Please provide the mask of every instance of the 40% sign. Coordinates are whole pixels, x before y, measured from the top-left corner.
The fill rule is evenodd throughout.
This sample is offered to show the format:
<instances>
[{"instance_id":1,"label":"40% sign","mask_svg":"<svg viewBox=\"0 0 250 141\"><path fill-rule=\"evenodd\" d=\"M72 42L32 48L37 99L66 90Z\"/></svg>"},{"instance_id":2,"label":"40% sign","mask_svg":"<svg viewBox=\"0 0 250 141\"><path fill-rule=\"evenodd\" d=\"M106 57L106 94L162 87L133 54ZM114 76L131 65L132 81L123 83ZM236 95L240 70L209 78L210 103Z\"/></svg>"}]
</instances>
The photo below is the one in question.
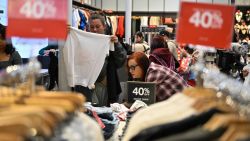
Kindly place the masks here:
<instances>
[{"instance_id":1,"label":"40% sign","mask_svg":"<svg viewBox=\"0 0 250 141\"><path fill-rule=\"evenodd\" d=\"M137 87L135 87L132 93L136 95L145 96L146 96L150 95L150 91L149 88Z\"/></svg>"},{"instance_id":2,"label":"40% sign","mask_svg":"<svg viewBox=\"0 0 250 141\"><path fill-rule=\"evenodd\" d=\"M221 29L223 25L223 21L222 14L220 11L212 10L194 9L194 12L189 19L189 23L194 25L196 27L200 27L206 29L210 28L215 29Z\"/></svg>"},{"instance_id":3,"label":"40% sign","mask_svg":"<svg viewBox=\"0 0 250 141\"><path fill-rule=\"evenodd\" d=\"M18 12L28 18L33 18L37 19L46 18L54 18L56 15L57 9L54 1L42 0L27 0L21 7Z\"/></svg>"}]
</instances>

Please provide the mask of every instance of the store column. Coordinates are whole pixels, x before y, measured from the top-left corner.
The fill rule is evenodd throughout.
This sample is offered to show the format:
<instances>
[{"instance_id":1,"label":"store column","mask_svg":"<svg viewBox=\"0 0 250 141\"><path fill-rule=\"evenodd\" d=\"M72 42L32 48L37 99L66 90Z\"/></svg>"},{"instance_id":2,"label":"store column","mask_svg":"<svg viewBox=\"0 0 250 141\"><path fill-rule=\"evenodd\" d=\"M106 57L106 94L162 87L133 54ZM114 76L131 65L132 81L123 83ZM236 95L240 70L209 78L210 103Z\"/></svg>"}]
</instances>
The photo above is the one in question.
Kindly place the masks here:
<instances>
[{"instance_id":1,"label":"store column","mask_svg":"<svg viewBox=\"0 0 250 141\"><path fill-rule=\"evenodd\" d=\"M66 75L66 67L64 61L64 57L62 51L65 42L63 41L59 41L59 59L58 63L59 69L58 68L59 82L58 87L60 91L69 91L71 90L69 86L68 87L68 83ZM68 25L72 25L72 5L73 1L72 0L68 0Z\"/></svg>"},{"instance_id":2,"label":"store column","mask_svg":"<svg viewBox=\"0 0 250 141\"><path fill-rule=\"evenodd\" d=\"M125 11L126 9L125 14L125 39L127 43L131 44L131 22L132 16L131 18L132 12L132 0L126 0Z\"/></svg>"}]
</instances>

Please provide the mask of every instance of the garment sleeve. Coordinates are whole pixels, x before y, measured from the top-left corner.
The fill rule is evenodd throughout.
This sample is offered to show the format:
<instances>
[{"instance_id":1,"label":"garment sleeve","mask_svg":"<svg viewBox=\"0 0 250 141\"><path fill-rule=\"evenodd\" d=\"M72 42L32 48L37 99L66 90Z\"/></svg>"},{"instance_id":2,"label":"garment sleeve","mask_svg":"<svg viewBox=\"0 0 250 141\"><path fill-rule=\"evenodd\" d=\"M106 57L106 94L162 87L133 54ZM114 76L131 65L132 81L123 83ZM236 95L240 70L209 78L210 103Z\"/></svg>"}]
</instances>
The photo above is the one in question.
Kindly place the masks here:
<instances>
[{"instance_id":1,"label":"garment sleeve","mask_svg":"<svg viewBox=\"0 0 250 141\"><path fill-rule=\"evenodd\" d=\"M159 70L153 70L149 69L147 73L147 75L145 79L146 82L154 82L158 84L161 84L166 78L164 74L165 73Z\"/></svg>"},{"instance_id":2,"label":"garment sleeve","mask_svg":"<svg viewBox=\"0 0 250 141\"><path fill-rule=\"evenodd\" d=\"M16 50L12 55L13 58L12 65L21 65L22 64L22 60L20 55Z\"/></svg>"},{"instance_id":3,"label":"garment sleeve","mask_svg":"<svg viewBox=\"0 0 250 141\"><path fill-rule=\"evenodd\" d=\"M113 57L116 67L118 68L122 67L126 60L126 54L127 54L125 49L124 49L120 43L115 43L114 48L115 46L115 51L112 51L111 54Z\"/></svg>"}]
</instances>

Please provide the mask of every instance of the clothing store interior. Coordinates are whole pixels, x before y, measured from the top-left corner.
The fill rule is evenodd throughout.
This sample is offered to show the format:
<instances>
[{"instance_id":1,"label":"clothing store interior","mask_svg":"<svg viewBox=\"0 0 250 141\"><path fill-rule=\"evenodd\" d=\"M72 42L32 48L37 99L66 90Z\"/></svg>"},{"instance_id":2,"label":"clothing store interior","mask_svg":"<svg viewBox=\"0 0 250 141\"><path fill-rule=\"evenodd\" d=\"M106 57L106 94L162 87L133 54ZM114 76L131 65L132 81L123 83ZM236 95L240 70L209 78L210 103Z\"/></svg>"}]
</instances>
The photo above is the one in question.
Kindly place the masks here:
<instances>
[{"instance_id":1,"label":"clothing store interior","mask_svg":"<svg viewBox=\"0 0 250 141\"><path fill-rule=\"evenodd\" d=\"M59 0L0 0L0 141L250 141L250 0Z\"/></svg>"}]
</instances>

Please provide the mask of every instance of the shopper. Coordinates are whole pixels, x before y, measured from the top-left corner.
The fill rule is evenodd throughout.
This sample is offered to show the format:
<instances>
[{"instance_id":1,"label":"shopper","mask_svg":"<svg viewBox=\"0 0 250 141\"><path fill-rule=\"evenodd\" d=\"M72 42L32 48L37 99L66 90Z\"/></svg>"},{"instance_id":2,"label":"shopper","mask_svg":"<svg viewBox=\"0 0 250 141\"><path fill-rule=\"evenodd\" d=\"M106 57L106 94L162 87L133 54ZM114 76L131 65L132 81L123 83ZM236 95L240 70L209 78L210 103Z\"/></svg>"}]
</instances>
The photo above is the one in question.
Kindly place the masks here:
<instances>
[{"instance_id":1,"label":"shopper","mask_svg":"<svg viewBox=\"0 0 250 141\"><path fill-rule=\"evenodd\" d=\"M128 57L127 63L128 77L129 75L128 79L131 81L145 81L145 77L147 70L149 66L149 60L147 56L142 52L136 52L132 54Z\"/></svg>"},{"instance_id":2,"label":"shopper","mask_svg":"<svg viewBox=\"0 0 250 141\"><path fill-rule=\"evenodd\" d=\"M250 64L249 64L245 66L244 67L242 71L242 72L244 79L244 86L249 87L250 85L250 77L249 73L250 71Z\"/></svg>"},{"instance_id":3,"label":"shopper","mask_svg":"<svg viewBox=\"0 0 250 141\"><path fill-rule=\"evenodd\" d=\"M147 70L149 66L149 60L145 53L141 52L135 52L130 55L127 60L127 64L128 80L131 81L138 81L145 82L145 78L147 71ZM126 81L125 83L121 83L122 87L122 92L120 98L120 102L126 102L128 101L127 85ZM126 105L129 107L132 105ZM127 104L129 103L125 103Z\"/></svg>"},{"instance_id":4,"label":"shopper","mask_svg":"<svg viewBox=\"0 0 250 141\"><path fill-rule=\"evenodd\" d=\"M159 32L159 35L163 36L164 39L167 43L169 50L173 55L176 60L178 60L177 45L171 38L171 34L167 31L165 30L163 30Z\"/></svg>"},{"instance_id":5,"label":"shopper","mask_svg":"<svg viewBox=\"0 0 250 141\"><path fill-rule=\"evenodd\" d=\"M136 33L134 39L135 37L135 41L132 45L132 52L139 52L137 51L143 52L148 55L149 55L150 48L148 44L144 39L143 33L139 31L137 32Z\"/></svg>"},{"instance_id":6,"label":"shopper","mask_svg":"<svg viewBox=\"0 0 250 141\"><path fill-rule=\"evenodd\" d=\"M175 60L171 52L169 51L168 46L165 41L163 37L159 35L156 35L153 39L150 46L151 50L150 49L150 54L149 59L150 61L160 65L162 65L166 67L170 68L170 69L175 71L176 69L175 64Z\"/></svg>"},{"instance_id":7,"label":"shopper","mask_svg":"<svg viewBox=\"0 0 250 141\"><path fill-rule=\"evenodd\" d=\"M41 49L39 52L39 55L45 56L49 56L50 60L48 70L50 80L49 83L48 90L51 90L55 88L56 84L58 85L58 45L50 45L46 47Z\"/></svg>"},{"instance_id":8,"label":"shopper","mask_svg":"<svg viewBox=\"0 0 250 141\"><path fill-rule=\"evenodd\" d=\"M112 35L111 37L111 41L114 42L115 50L109 52L109 56L105 58L105 62L102 69L100 74L99 75L95 84L95 88L92 94L93 94L92 101L93 102L98 104L98 106L106 106L117 101L121 92L121 88L119 79L117 73L117 69L123 66L123 65L126 60L126 52L125 50L118 41L118 39L116 36ZM99 34L105 34L106 28L105 21L104 17L98 14L94 14L90 16L89 21L89 28L90 32L96 33ZM83 92L82 91L83 88L81 86L77 86L74 90Z\"/></svg>"},{"instance_id":9,"label":"shopper","mask_svg":"<svg viewBox=\"0 0 250 141\"><path fill-rule=\"evenodd\" d=\"M7 68L9 66L14 65L18 65L22 64L22 60L20 55L19 54L11 44L7 43L6 38L6 27L1 24L0 25L0 70L3 69Z\"/></svg>"},{"instance_id":10,"label":"shopper","mask_svg":"<svg viewBox=\"0 0 250 141\"><path fill-rule=\"evenodd\" d=\"M162 101L167 99L173 95L178 92L180 92L187 86L188 86L186 82L179 74L175 72L175 64L173 55L170 52L167 47L167 45L163 37L159 35L156 35L153 39L151 45L151 53L149 57L149 59L151 62L146 75L145 81L148 82L152 82L156 83L156 100L157 102Z\"/></svg>"}]
</instances>

